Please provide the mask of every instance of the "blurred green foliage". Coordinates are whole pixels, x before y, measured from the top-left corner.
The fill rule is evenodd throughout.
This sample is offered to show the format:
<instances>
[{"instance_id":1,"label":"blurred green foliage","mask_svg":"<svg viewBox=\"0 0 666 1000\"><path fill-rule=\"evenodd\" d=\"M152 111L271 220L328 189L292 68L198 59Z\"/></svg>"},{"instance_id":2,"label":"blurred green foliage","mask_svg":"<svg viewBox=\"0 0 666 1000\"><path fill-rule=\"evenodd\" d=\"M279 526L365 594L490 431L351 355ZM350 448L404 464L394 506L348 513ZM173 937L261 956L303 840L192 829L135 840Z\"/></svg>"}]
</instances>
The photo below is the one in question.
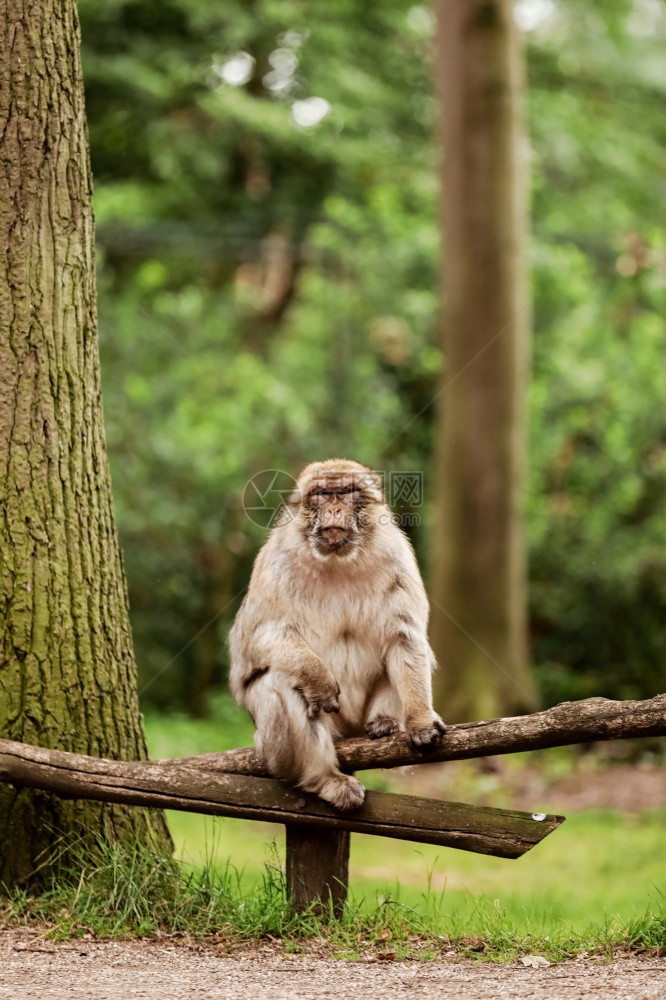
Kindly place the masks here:
<instances>
[{"instance_id":1,"label":"blurred green foliage","mask_svg":"<svg viewBox=\"0 0 666 1000\"><path fill-rule=\"evenodd\" d=\"M224 637L265 531L243 513L244 484L261 469L296 470L312 458L344 454L387 470L429 470L438 375L445 364L437 347L437 107L432 84L432 17L427 6L396 0L368 4L266 0L220 5L207 0L109 0L103 5L80 0L98 238L101 353L108 442L144 700L160 707L177 704L204 715L207 690L225 677ZM533 200L532 274L535 329L527 509L530 536L532 653L545 702L587 695L648 695L663 687L666 639L662 625L666 606L666 410L661 406L665 342L666 238L658 223L666 203L664 9L646 0L521 0L515 6L526 44ZM428 505L412 535L423 562L427 561Z\"/></svg>"}]
</instances>

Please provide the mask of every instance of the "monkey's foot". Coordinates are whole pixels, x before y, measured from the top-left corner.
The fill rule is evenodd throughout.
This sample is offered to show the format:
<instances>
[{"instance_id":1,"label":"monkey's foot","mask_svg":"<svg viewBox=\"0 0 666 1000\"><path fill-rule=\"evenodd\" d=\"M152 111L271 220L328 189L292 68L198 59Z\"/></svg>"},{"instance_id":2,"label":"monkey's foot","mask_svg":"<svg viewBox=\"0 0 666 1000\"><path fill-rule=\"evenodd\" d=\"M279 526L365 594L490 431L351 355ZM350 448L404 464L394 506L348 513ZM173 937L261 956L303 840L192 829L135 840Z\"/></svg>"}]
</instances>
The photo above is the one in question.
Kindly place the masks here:
<instances>
[{"instance_id":1,"label":"monkey's foot","mask_svg":"<svg viewBox=\"0 0 666 1000\"><path fill-rule=\"evenodd\" d=\"M341 811L350 811L361 806L365 796L365 788L361 782L353 776L340 773L334 773L327 777L317 792L320 797Z\"/></svg>"},{"instance_id":2,"label":"monkey's foot","mask_svg":"<svg viewBox=\"0 0 666 1000\"><path fill-rule=\"evenodd\" d=\"M365 731L369 738L376 739L395 734L401 730L399 723L387 716L379 716L366 724Z\"/></svg>"},{"instance_id":3,"label":"monkey's foot","mask_svg":"<svg viewBox=\"0 0 666 1000\"><path fill-rule=\"evenodd\" d=\"M426 727L412 729L408 727L407 734L407 738L410 745L413 749L418 749L426 751L434 748L440 741L442 736L446 731L446 726L439 717L435 715L430 725Z\"/></svg>"}]
</instances>

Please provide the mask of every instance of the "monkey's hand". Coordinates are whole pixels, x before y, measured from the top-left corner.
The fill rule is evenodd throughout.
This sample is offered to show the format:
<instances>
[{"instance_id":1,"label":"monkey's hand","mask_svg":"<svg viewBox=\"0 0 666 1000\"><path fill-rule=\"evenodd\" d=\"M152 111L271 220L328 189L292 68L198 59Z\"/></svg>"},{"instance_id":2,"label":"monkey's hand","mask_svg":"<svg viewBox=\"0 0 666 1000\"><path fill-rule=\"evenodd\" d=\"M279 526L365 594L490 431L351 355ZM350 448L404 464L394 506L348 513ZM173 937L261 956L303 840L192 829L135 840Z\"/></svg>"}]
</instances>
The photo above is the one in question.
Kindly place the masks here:
<instances>
[{"instance_id":1,"label":"monkey's hand","mask_svg":"<svg viewBox=\"0 0 666 1000\"><path fill-rule=\"evenodd\" d=\"M413 749L426 751L434 749L446 731L446 726L437 714L432 713L430 719L421 717L411 720L407 720L406 733L409 744Z\"/></svg>"},{"instance_id":2,"label":"monkey's hand","mask_svg":"<svg viewBox=\"0 0 666 1000\"><path fill-rule=\"evenodd\" d=\"M365 731L370 739L376 739L392 735L400 731L401 727L399 723L387 716L380 715L368 722L365 726Z\"/></svg>"},{"instance_id":3,"label":"monkey's hand","mask_svg":"<svg viewBox=\"0 0 666 1000\"><path fill-rule=\"evenodd\" d=\"M338 683L328 669L319 661L316 668L303 673L296 685L296 689L302 696L306 704L308 718L317 718L322 711L329 713L339 712L339 699L340 689Z\"/></svg>"}]
</instances>

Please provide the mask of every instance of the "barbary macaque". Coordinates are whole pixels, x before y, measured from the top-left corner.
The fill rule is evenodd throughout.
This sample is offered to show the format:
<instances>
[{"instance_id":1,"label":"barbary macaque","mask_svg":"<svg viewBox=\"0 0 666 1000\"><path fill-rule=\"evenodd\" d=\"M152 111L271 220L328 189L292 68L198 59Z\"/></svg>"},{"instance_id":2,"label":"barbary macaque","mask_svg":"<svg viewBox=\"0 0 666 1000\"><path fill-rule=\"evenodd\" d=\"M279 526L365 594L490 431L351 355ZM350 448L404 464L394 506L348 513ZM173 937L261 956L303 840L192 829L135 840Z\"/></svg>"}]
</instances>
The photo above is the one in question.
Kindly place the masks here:
<instances>
[{"instance_id":1,"label":"barbary macaque","mask_svg":"<svg viewBox=\"0 0 666 1000\"><path fill-rule=\"evenodd\" d=\"M340 772L334 742L337 738L364 735L377 739L403 730L413 747L428 748L439 741L446 728L432 707L431 672L436 663L427 639L428 602L412 548L384 500L379 477L372 470L353 461L338 459L310 464L303 470L278 522L257 557L247 593L230 632L230 686L237 701L248 708L256 727L255 744L271 773L315 794L341 811L360 807L366 789L354 776Z\"/></svg>"}]
</instances>

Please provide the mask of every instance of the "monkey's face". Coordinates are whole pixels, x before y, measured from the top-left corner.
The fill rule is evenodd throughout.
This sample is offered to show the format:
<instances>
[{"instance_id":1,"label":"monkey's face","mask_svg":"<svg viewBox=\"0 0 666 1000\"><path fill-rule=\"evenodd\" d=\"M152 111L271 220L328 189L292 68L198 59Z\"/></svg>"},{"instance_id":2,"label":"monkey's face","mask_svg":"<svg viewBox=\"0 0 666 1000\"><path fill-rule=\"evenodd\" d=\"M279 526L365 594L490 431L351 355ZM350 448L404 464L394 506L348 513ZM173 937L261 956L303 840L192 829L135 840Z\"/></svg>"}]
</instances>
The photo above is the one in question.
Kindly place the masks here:
<instances>
[{"instance_id":1,"label":"monkey's face","mask_svg":"<svg viewBox=\"0 0 666 1000\"><path fill-rule=\"evenodd\" d=\"M299 479L296 492L300 507L299 513L303 532L314 554L320 558L333 557L346 559L357 553L359 546L368 538L373 526L371 507L384 500L373 472L353 462L325 462L306 469Z\"/></svg>"}]
</instances>

